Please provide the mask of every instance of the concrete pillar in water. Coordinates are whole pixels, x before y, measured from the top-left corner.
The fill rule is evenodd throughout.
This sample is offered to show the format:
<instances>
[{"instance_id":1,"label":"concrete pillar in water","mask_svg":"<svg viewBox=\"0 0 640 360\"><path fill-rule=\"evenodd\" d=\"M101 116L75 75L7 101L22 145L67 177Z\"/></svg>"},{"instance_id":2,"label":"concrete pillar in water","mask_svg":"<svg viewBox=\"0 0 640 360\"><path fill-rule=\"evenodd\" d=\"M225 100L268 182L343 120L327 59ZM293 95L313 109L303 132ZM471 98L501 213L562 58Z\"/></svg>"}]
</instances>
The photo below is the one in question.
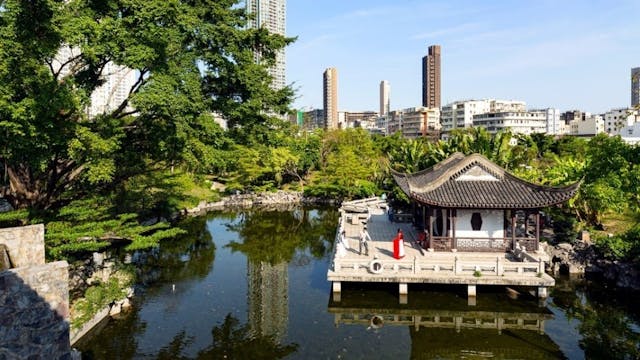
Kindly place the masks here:
<instances>
[{"instance_id":1,"label":"concrete pillar in water","mask_svg":"<svg viewBox=\"0 0 640 360\"><path fill-rule=\"evenodd\" d=\"M340 293L341 291L341 282L337 281L334 281L332 284L332 291L335 293Z\"/></svg>"},{"instance_id":2,"label":"concrete pillar in water","mask_svg":"<svg viewBox=\"0 0 640 360\"><path fill-rule=\"evenodd\" d=\"M469 284L468 287L468 297L476 297L476 285Z\"/></svg>"},{"instance_id":3,"label":"concrete pillar in water","mask_svg":"<svg viewBox=\"0 0 640 360\"><path fill-rule=\"evenodd\" d=\"M538 292L538 298L543 299L547 298L548 294L547 289L547 287L538 287L537 294Z\"/></svg>"}]
</instances>

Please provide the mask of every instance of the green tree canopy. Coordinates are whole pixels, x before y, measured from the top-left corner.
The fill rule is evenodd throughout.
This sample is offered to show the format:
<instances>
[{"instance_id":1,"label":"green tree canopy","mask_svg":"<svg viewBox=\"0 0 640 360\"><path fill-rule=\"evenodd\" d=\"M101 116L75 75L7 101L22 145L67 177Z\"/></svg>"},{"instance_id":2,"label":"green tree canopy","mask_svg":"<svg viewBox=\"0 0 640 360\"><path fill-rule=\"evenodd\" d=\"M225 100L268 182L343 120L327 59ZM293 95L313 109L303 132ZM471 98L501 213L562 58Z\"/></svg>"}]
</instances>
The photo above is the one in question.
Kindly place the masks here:
<instances>
[{"instance_id":1,"label":"green tree canopy","mask_svg":"<svg viewBox=\"0 0 640 360\"><path fill-rule=\"evenodd\" d=\"M267 67L274 64L276 51L293 41L262 29L248 29L246 12L237 0L107 0L103 1L73 0L68 1L40 0L27 1L7 0L0 4L0 160L4 170L2 193L15 207L49 208L62 198L66 190L95 191L96 187L145 171L149 166L172 166L186 162L190 168L208 168L221 166L213 149L225 146L218 139L221 130L213 124L213 113L224 117L233 130L251 134L251 128L269 126L270 114L285 113L292 95L291 88L273 90ZM122 103L93 117L86 115L91 93L104 83L106 70L111 63L135 71L136 80ZM254 53L261 53L260 62L256 62Z\"/></svg>"}]
</instances>

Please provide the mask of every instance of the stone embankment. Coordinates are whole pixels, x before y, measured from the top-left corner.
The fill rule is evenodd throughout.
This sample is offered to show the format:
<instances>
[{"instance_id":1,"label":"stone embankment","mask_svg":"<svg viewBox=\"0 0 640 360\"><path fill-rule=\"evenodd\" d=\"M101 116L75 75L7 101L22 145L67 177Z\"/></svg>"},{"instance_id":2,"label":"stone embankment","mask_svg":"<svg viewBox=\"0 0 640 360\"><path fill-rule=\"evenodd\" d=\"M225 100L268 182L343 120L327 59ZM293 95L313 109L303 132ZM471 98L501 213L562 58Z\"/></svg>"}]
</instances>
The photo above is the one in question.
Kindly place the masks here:
<instances>
[{"instance_id":1,"label":"stone embankment","mask_svg":"<svg viewBox=\"0 0 640 360\"><path fill-rule=\"evenodd\" d=\"M618 261L614 261L601 258L597 252L595 247L587 237L581 240L577 240L574 244L562 243L555 245L548 245L545 250L549 255L551 259L551 269L554 274L570 274L593 275L600 276L607 281L612 283L621 288L625 288L635 290L640 290L640 269L632 264Z\"/></svg>"},{"instance_id":2,"label":"stone embankment","mask_svg":"<svg viewBox=\"0 0 640 360\"><path fill-rule=\"evenodd\" d=\"M306 197L300 192L276 191L278 192L272 192L230 195L216 202L211 202L201 201L196 208L185 210L185 213L189 215L198 215L208 211L219 210L245 208L257 208L261 209L278 208L289 206L295 206L299 204L325 204L329 205L336 204L336 200L312 197Z\"/></svg>"},{"instance_id":3,"label":"stone embankment","mask_svg":"<svg viewBox=\"0 0 640 360\"><path fill-rule=\"evenodd\" d=\"M69 267L69 291L71 299L76 299L82 296L88 287L97 283L107 283L114 276L116 276L120 266L123 262L109 252L94 252L90 258L72 263ZM129 310L132 305L131 301L134 296L134 288L128 288L126 297L112 302L93 316L94 317L78 328L72 328L70 332L70 341L72 345L93 328L108 316L118 316L121 312ZM124 264L131 263L131 256L127 255L124 260Z\"/></svg>"}]
</instances>

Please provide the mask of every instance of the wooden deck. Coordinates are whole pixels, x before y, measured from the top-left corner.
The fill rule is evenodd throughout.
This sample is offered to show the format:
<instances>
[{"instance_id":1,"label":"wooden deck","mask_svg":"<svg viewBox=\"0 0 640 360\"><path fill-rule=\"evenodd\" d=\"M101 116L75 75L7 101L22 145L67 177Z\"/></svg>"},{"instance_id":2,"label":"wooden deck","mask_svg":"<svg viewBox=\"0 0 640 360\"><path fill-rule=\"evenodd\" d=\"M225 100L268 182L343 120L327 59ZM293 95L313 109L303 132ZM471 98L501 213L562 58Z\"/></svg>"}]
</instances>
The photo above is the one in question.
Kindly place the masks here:
<instances>
[{"instance_id":1,"label":"wooden deck","mask_svg":"<svg viewBox=\"0 0 640 360\"><path fill-rule=\"evenodd\" d=\"M327 279L333 282L333 292L340 292L340 282L389 282L400 284L400 295L407 294L407 283L460 284L469 286L469 296L475 296L475 285L495 285L536 287L541 297L546 297L546 288L555 285L555 280L544 271L545 254L521 252L516 254L501 252L430 252L417 246L417 233L412 224L405 222L391 222L383 208L376 204L370 211L370 217L367 223L367 228L372 240L369 245L369 255L359 254L359 235L367 215L343 213L341 221L345 231L349 248L344 256L340 257L334 248L333 260L327 274ZM393 240L399 228L404 232L406 257L398 260L393 257ZM374 271L372 262L376 262L382 269Z\"/></svg>"}]
</instances>

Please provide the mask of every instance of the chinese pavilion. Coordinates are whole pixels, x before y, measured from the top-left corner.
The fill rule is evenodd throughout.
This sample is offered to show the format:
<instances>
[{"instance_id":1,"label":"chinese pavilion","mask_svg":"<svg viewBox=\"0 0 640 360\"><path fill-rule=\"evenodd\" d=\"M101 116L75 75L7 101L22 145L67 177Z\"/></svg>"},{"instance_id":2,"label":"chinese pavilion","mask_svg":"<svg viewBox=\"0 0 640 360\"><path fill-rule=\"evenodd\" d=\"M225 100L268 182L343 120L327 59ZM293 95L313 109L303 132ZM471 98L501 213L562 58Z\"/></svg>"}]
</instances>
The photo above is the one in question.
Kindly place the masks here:
<instances>
[{"instance_id":1,"label":"chinese pavilion","mask_svg":"<svg viewBox=\"0 0 640 360\"><path fill-rule=\"evenodd\" d=\"M410 174L391 171L395 181L410 199L413 205L414 223L423 228L425 233L423 246L431 251L462 251L475 252L479 251L496 252L513 250L518 246L529 251L538 251L541 227L541 209L565 202L574 196L580 183L562 187L554 187L537 185L518 178L479 154L465 155L461 153L454 153L445 160L432 167L416 173Z\"/></svg>"}]
</instances>

